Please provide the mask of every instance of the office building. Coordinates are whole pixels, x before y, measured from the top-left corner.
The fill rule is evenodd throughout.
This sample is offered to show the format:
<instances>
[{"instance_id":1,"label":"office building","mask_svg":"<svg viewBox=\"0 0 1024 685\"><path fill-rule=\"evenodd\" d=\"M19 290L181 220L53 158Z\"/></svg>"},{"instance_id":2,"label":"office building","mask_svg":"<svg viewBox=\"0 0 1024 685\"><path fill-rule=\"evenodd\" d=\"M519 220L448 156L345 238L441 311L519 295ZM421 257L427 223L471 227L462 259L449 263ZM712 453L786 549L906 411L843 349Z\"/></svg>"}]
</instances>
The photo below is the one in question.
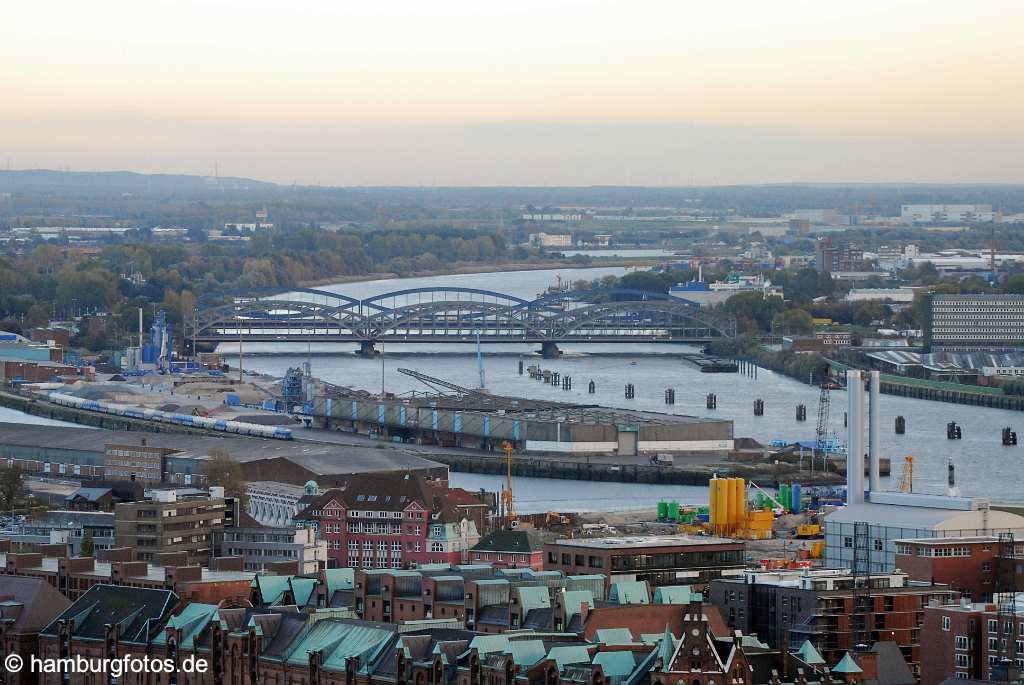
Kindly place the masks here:
<instances>
[{"instance_id":1,"label":"office building","mask_svg":"<svg viewBox=\"0 0 1024 685\"><path fill-rule=\"evenodd\" d=\"M911 580L943 583L960 592L961 598L976 602L990 602L1001 591L998 584L1001 579L1013 578L1017 587L1024 588L1024 567L1017 568L1017 560L1024 556L1024 543L1007 540L1000 541L996 536L961 537L948 537L896 540L895 566L907 573Z\"/></svg>"},{"instance_id":2,"label":"office building","mask_svg":"<svg viewBox=\"0 0 1024 685\"><path fill-rule=\"evenodd\" d=\"M207 564L212 552L213 534L224 529L227 509L223 488L212 487L209 492L191 489L167 489L150 491L143 501L118 504L115 509L115 528L116 546L132 548L138 561L153 561L158 554L168 552L186 552L190 563Z\"/></svg>"},{"instance_id":3,"label":"office building","mask_svg":"<svg viewBox=\"0 0 1024 685\"><path fill-rule=\"evenodd\" d=\"M262 573L270 572L285 565L294 565L295 572L301 574L314 574L327 566L327 540L316 540L313 528L297 528L293 526L275 527L263 526L247 514L243 514L236 525L214 532L214 553L216 557L242 557L244 561L244 570Z\"/></svg>"},{"instance_id":4,"label":"office building","mask_svg":"<svg viewBox=\"0 0 1024 685\"><path fill-rule=\"evenodd\" d=\"M925 345L934 351L990 349L1003 350L1019 350L1024 344L1024 295L1014 294L1001 295L989 294L930 294L926 302Z\"/></svg>"},{"instance_id":5,"label":"office building","mask_svg":"<svg viewBox=\"0 0 1024 685\"><path fill-rule=\"evenodd\" d=\"M608 586L621 579L644 581L653 586L684 584L702 586L714 578L742 574L745 547L744 542L712 537L693 537L680 535L604 538L586 538L562 539L545 545L545 569L560 571L568 575L601 573L606 575Z\"/></svg>"}]
</instances>

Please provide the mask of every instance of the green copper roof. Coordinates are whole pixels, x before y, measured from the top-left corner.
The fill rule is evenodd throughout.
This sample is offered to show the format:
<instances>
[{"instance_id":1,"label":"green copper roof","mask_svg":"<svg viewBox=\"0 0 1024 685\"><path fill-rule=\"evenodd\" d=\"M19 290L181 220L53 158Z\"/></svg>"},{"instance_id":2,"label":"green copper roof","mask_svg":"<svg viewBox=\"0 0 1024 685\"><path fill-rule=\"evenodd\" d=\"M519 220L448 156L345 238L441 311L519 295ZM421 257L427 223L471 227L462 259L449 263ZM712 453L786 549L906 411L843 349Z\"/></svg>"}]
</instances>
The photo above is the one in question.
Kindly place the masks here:
<instances>
[{"instance_id":1,"label":"green copper roof","mask_svg":"<svg viewBox=\"0 0 1024 685\"><path fill-rule=\"evenodd\" d=\"M167 624L166 628L176 628L179 632L179 647L185 649L194 649L194 640L217 614L217 606L210 604L193 603L188 605L177 615L171 617ZM166 629L154 637L153 644L164 645L167 641Z\"/></svg>"},{"instance_id":2,"label":"green copper roof","mask_svg":"<svg viewBox=\"0 0 1024 685\"><path fill-rule=\"evenodd\" d=\"M367 655L372 654L390 641L393 634L393 630L360 624L323 619L317 622L304 631L300 637L293 642L285 659L288 663L301 666L308 665L309 651L319 651L323 652L323 667L328 670L344 672L347 658L358 656L363 657L363 663L368 663Z\"/></svg>"},{"instance_id":3,"label":"green copper roof","mask_svg":"<svg viewBox=\"0 0 1024 685\"><path fill-rule=\"evenodd\" d=\"M819 652L809 640L805 640L798 651L801 659L806 663L810 665L820 665L826 662Z\"/></svg>"},{"instance_id":4,"label":"green copper roof","mask_svg":"<svg viewBox=\"0 0 1024 685\"><path fill-rule=\"evenodd\" d=\"M497 652L504 652L508 645L509 641L507 636L499 634L493 635L478 635L473 638L468 647L468 650L476 648L481 655Z\"/></svg>"},{"instance_id":5,"label":"green copper roof","mask_svg":"<svg viewBox=\"0 0 1024 685\"><path fill-rule=\"evenodd\" d=\"M547 654L543 641L539 640L510 640L505 652L511 654L516 666L522 668L532 666L545 658Z\"/></svg>"},{"instance_id":6,"label":"green copper roof","mask_svg":"<svg viewBox=\"0 0 1024 685\"><path fill-rule=\"evenodd\" d=\"M551 607L550 596L546 587L540 586L523 586L518 589L523 615L531 610Z\"/></svg>"},{"instance_id":7,"label":"green copper roof","mask_svg":"<svg viewBox=\"0 0 1024 685\"><path fill-rule=\"evenodd\" d=\"M633 644L633 637L631 631L627 628L609 628L596 630L595 639L596 642L611 645L626 645Z\"/></svg>"},{"instance_id":8,"label":"green copper roof","mask_svg":"<svg viewBox=\"0 0 1024 685\"><path fill-rule=\"evenodd\" d=\"M849 654L848 651L832 670L833 673L841 673L845 674L860 673L863 671Z\"/></svg>"},{"instance_id":9,"label":"green copper roof","mask_svg":"<svg viewBox=\"0 0 1024 685\"><path fill-rule=\"evenodd\" d=\"M590 657L588 649L585 645L572 645L564 646L552 647L547 655L549 659L555 660L560 670L569 664L590 663Z\"/></svg>"},{"instance_id":10,"label":"green copper roof","mask_svg":"<svg viewBox=\"0 0 1024 685\"><path fill-rule=\"evenodd\" d=\"M325 578L329 595L333 595L334 592L340 590L350 590L354 589L354 568L338 568L336 569L328 569L324 571Z\"/></svg>"},{"instance_id":11,"label":"green copper roof","mask_svg":"<svg viewBox=\"0 0 1024 685\"><path fill-rule=\"evenodd\" d=\"M666 672L671 668L672 660L675 650L675 640L668 623L666 623L664 632L658 646L658 657L662 662L662 671Z\"/></svg>"},{"instance_id":12,"label":"green copper roof","mask_svg":"<svg viewBox=\"0 0 1024 685\"><path fill-rule=\"evenodd\" d=\"M620 605L637 604L650 604L647 581L621 581L612 583L609 600Z\"/></svg>"},{"instance_id":13,"label":"green copper roof","mask_svg":"<svg viewBox=\"0 0 1024 685\"><path fill-rule=\"evenodd\" d=\"M605 676L612 678L622 678L631 674L636 667L636 663L632 651L613 651L611 652L600 652L594 657L593 662L596 665L601 665Z\"/></svg>"},{"instance_id":14,"label":"green copper roof","mask_svg":"<svg viewBox=\"0 0 1024 685\"><path fill-rule=\"evenodd\" d=\"M691 601L693 594L689 585L680 585L678 586L662 586L655 589L653 599L653 604L687 604Z\"/></svg>"},{"instance_id":15,"label":"green copper roof","mask_svg":"<svg viewBox=\"0 0 1024 685\"><path fill-rule=\"evenodd\" d=\"M566 590L563 595L566 614L569 618L580 613L581 605L585 600L592 609L594 606L594 598L592 592L585 590L574 590L570 591Z\"/></svg>"}]
</instances>

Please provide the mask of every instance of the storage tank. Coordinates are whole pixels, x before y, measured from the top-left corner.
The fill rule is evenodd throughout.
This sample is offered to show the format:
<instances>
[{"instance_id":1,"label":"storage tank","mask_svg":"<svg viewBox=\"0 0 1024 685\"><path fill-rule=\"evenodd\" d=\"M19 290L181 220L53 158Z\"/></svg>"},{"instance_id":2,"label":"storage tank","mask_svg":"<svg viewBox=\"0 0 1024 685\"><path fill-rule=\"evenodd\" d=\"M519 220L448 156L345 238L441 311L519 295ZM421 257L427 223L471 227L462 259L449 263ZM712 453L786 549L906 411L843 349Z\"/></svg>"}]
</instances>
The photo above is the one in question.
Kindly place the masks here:
<instances>
[{"instance_id":1,"label":"storage tank","mask_svg":"<svg viewBox=\"0 0 1024 685\"><path fill-rule=\"evenodd\" d=\"M777 499L782 506L788 508L791 500L791 494L789 484L780 484L778 491Z\"/></svg>"},{"instance_id":2,"label":"storage tank","mask_svg":"<svg viewBox=\"0 0 1024 685\"><path fill-rule=\"evenodd\" d=\"M669 520L673 521L677 521L679 518L679 503L675 501L670 501L668 504L668 516Z\"/></svg>"},{"instance_id":3,"label":"storage tank","mask_svg":"<svg viewBox=\"0 0 1024 685\"><path fill-rule=\"evenodd\" d=\"M659 520L664 520L667 518L668 506L667 502L663 501L659 501L657 504L657 516Z\"/></svg>"},{"instance_id":4,"label":"storage tank","mask_svg":"<svg viewBox=\"0 0 1024 685\"><path fill-rule=\"evenodd\" d=\"M794 483L791 487L791 504L790 508L793 513L799 513L802 511L801 492L801 487L799 483Z\"/></svg>"},{"instance_id":5,"label":"storage tank","mask_svg":"<svg viewBox=\"0 0 1024 685\"><path fill-rule=\"evenodd\" d=\"M729 487L726 479L717 479L718 483L716 494L716 511L717 519L714 523L719 531L728 525L729 509Z\"/></svg>"},{"instance_id":6,"label":"storage tank","mask_svg":"<svg viewBox=\"0 0 1024 685\"><path fill-rule=\"evenodd\" d=\"M717 489L718 487L717 478L712 478L709 482L710 489L709 494L708 520L713 527L717 522Z\"/></svg>"},{"instance_id":7,"label":"storage tank","mask_svg":"<svg viewBox=\"0 0 1024 685\"><path fill-rule=\"evenodd\" d=\"M744 517L743 492L744 482L742 478L731 478L730 483L730 525L733 530L741 526Z\"/></svg>"}]
</instances>

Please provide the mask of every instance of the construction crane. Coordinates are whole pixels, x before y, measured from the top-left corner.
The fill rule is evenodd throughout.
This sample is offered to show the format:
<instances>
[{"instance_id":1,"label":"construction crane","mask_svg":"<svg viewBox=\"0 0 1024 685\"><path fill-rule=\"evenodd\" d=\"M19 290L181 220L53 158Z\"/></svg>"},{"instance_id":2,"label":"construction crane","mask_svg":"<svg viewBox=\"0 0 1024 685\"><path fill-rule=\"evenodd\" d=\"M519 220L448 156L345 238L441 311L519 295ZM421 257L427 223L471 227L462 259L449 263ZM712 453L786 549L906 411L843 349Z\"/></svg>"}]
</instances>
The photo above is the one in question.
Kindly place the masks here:
<instances>
[{"instance_id":1,"label":"construction crane","mask_svg":"<svg viewBox=\"0 0 1024 685\"><path fill-rule=\"evenodd\" d=\"M905 458L905 462L903 474L899 484L899 490L902 492L908 493L912 492L913 476L913 466L914 458L908 454Z\"/></svg>"},{"instance_id":2,"label":"construction crane","mask_svg":"<svg viewBox=\"0 0 1024 685\"><path fill-rule=\"evenodd\" d=\"M811 459L811 470L813 473L814 456L821 456L822 460L822 470L826 471L826 466L828 443L828 435L827 437L830 403L830 392L827 381L820 386L819 400L815 446L815 453Z\"/></svg>"},{"instance_id":3,"label":"construction crane","mask_svg":"<svg viewBox=\"0 0 1024 685\"><path fill-rule=\"evenodd\" d=\"M505 441L502 446L506 456L507 479L505 485L503 485L501 496L501 507L505 518L509 527L513 527L515 524L516 515L515 511L512 484L512 460L513 446L511 442Z\"/></svg>"},{"instance_id":4,"label":"construction crane","mask_svg":"<svg viewBox=\"0 0 1024 685\"><path fill-rule=\"evenodd\" d=\"M767 491L761 487L751 480L746 481L756 489L763 494L772 502L779 508L784 511L790 508L781 504L778 499L772 495Z\"/></svg>"}]
</instances>

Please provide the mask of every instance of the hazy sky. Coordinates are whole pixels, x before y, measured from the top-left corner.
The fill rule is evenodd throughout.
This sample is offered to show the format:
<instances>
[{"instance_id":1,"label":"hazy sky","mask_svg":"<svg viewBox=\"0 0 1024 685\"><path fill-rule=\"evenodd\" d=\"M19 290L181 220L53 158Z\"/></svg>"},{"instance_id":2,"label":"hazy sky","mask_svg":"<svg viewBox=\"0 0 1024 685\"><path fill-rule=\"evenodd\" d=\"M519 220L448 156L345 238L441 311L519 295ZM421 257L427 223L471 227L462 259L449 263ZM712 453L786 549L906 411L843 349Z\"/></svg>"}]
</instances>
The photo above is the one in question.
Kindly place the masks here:
<instances>
[{"instance_id":1,"label":"hazy sky","mask_svg":"<svg viewBox=\"0 0 1024 685\"><path fill-rule=\"evenodd\" d=\"M1024 2L1020 0L622 0L611 2L576 0L61 0L0 2L0 163L15 168L127 169L150 172L214 173L285 182L333 184L698 184L792 181L1024 181Z\"/></svg>"}]
</instances>

